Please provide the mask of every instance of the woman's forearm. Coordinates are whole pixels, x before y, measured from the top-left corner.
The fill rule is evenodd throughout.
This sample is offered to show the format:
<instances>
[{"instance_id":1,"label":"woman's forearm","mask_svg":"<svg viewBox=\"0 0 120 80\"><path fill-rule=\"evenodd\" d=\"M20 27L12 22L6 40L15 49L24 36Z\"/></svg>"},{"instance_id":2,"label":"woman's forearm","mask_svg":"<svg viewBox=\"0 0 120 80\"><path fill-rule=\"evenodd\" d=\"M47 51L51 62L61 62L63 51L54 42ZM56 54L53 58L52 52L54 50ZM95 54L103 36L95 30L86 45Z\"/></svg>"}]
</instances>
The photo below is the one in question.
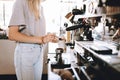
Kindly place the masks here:
<instances>
[{"instance_id":1,"label":"woman's forearm","mask_svg":"<svg viewBox=\"0 0 120 80\"><path fill-rule=\"evenodd\" d=\"M9 36L8 36L10 40L18 41L19 42L32 43L37 43L42 44L43 43L43 39L42 38L44 37L40 36L42 37L30 36L29 36L19 32L17 27L11 27L9 30Z\"/></svg>"}]
</instances>

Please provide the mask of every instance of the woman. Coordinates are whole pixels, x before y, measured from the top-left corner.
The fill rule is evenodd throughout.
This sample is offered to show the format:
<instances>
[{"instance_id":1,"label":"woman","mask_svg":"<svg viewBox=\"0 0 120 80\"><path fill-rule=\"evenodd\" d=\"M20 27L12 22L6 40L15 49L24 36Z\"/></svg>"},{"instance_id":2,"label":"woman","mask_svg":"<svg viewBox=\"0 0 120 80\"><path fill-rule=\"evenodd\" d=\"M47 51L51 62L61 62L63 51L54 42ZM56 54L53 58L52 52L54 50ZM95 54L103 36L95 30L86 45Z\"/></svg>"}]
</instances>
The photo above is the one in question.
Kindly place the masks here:
<instances>
[{"instance_id":1,"label":"woman","mask_svg":"<svg viewBox=\"0 0 120 80\"><path fill-rule=\"evenodd\" d=\"M15 67L17 78L17 80L41 80L43 61L43 50L44 44L48 43L49 42L57 42L58 40L58 39L54 34L50 33L45 35L45 21L43 13L43 9L41 5L40 0L16 0L14 4L13 10L9 25L9 39L17 42L17 45L15 51L15 58L14 56Z\"/></svg>"}]
</instances>

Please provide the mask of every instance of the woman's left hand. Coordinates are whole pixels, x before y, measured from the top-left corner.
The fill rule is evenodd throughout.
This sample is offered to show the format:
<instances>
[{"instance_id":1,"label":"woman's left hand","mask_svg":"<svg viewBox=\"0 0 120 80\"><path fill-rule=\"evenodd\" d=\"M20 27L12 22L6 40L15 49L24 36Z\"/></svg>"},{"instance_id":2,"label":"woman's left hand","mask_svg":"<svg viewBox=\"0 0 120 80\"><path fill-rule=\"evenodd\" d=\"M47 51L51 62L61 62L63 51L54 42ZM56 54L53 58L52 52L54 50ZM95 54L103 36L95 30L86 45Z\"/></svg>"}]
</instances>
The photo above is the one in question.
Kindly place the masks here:
<instances>
[{"instance_id":1,"label":"woman's left hand","mask_svg":"<svg viewBox=\"0 0 120 80\"><path fill-rule=\"evenodd\" d=\"M52 37L50 42L55 43L56 43L60 40L59 39L56 35L57 34L52 33L48 33L48 35Z\"/></svg>"},{"instance_id":2,"label":"woman's left hand","mask_svg":"<svg viewBox=\"0 0 120 80\"><path fill-rule=\"evenodd\" d=\"M53 37L55 38L52 40L53 43L57 43L59 40L60 39L56 36Z\"/></svg>"},{"instance_id":3,"label":"woman's left hand","mask_svg":"<svg viewBox=\"0 0 120 80\"><path fill-rule=\"evenodd\" d=\"M56 35L56 34L53 33L54 38L53 38L51 42L56 43L60 40L59 39Z\"/></svg>"}]
</instances>

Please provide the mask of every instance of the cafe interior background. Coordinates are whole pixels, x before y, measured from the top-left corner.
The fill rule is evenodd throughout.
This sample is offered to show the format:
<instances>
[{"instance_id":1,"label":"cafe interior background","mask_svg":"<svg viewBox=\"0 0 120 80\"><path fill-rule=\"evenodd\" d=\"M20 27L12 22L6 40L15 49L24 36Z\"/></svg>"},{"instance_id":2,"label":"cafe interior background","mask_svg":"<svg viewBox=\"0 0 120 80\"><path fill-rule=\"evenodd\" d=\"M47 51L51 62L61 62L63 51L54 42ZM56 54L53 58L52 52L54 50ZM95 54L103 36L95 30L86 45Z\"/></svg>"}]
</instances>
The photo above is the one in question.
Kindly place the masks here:
<instances>
[{"instance_id":1,"label":"cafe interior background","mask_svg":"<svg viewBox=\"0 0 120 80\"><path fill-rule=\"evenodd\" d=\"M47 79L49 80L49 76L50 76L49 72L54 72L55 69L59 70L68 68L68 70L72 73L72 77L76 80L120 80L120 31L117 38L113 40L112 37L120 27L120 1L118 0L44 0L42 3L44 10L46 21L46 31L55 33L58 37L63 37L67 40L65 41L61 41L61 40L57 43L49 43L48 46L48 53L45 54L44 59L44 65L43 74L44 78L43 80ZM10 41L7 36L8 36L8 28L9 20L11 16L14 0L0 0L0 80L15 80L15 74L13 61L14 51L16 43L14 41ZM59 59L57 62L58 57L60 60L61 56L61 54L64 62L57 66L57 63L59 63ZM60 48L64 49L60 53L56 51L60 49L58 48ZM54 67L54 70L50 70L53 69Z\"/></svg>"}]
</instances>

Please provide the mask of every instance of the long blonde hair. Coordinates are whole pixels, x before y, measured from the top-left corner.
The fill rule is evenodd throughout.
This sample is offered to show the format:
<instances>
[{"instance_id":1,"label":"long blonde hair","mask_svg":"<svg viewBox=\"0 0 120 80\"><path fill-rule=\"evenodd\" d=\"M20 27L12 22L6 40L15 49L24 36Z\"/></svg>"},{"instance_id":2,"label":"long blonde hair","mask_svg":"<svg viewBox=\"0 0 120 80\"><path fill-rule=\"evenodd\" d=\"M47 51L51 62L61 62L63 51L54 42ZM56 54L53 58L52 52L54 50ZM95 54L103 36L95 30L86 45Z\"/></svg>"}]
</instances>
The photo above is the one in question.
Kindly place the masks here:
<instances>
[{"instance_id":1,"label":"long blonde hair","mask_svg":"<svg viewBox=\"0 0 120 80\"><path fill-rule=\"evenodd\" d=\"M35 18L37 21L40 17L39 10L40 0L28 0L28 5L30 9L33 13L35 17Z\"/></svg>"}]
</instances>

